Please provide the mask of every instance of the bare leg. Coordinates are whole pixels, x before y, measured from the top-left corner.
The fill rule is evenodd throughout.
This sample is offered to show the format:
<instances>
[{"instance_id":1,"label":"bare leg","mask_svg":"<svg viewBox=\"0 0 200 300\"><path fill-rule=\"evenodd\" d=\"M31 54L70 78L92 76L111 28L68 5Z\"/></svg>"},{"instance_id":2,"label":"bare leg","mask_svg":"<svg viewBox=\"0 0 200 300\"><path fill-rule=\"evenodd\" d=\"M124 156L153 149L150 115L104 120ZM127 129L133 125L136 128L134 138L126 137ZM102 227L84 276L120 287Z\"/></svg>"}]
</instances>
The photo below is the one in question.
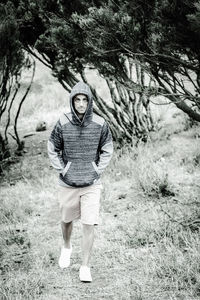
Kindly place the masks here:
<instances>
[{"instance_id":1,"label":"bare leg","mask_svg":"<svg viewBox=\"0 0 200 300\"><path fill-rule=\"evenodd\" d=\"M68 248L69 250L70 246L70 241L73 225L73 223L72 222L66 223L62 221L61 220L61 225L63 238L64 242L64 248Z\"/></svg>"},{"instance_id":2,"label":"bare leg","mask_svg":"<svg viewBox=\"0 0 200 300\"><path fill-rule=\"evenodd\" d=\"M83 224L83 228L82 245L82 265L84 266L88 266L90 257L93 244L94 238L94 225L91 225Z\"/></svg>"}]
</instances>

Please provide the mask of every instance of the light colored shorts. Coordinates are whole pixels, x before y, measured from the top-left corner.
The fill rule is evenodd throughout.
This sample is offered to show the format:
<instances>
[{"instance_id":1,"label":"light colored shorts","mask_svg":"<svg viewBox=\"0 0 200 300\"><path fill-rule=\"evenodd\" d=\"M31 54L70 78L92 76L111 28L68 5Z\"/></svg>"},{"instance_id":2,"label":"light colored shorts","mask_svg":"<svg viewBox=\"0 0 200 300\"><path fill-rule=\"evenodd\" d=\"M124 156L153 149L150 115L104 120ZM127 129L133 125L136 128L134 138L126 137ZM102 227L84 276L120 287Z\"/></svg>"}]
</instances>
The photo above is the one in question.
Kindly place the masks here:
<instances>
[{"instance_id":1,"label":"light colored shorts","mask_svg":"<svg viewBox=\"0 0 200 300\"><path fill-rule=\"evenodd\" d=\"M80 218L83 224L93 225L97 225L99 222L99 218L100 198L102 186L101 184L99 185L93 185L86 187L79 188L75 188L59 186L58 193L58 198L60 206L61 214L61 220L66 223L67 223Z\"/></svg>"}]
</instances>

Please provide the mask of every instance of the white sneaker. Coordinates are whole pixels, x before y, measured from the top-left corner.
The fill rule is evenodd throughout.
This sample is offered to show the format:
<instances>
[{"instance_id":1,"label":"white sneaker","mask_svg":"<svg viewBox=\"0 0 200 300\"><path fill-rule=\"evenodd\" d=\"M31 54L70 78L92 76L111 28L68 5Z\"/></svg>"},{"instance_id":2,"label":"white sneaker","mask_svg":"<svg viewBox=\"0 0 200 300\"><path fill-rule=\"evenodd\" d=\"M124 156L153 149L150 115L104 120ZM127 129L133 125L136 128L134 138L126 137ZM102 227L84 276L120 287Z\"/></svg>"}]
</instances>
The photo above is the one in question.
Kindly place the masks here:
<instances>
[{"instance_id":1,"label":"white sneaker","mask_svg":"<svg viewBox=\"0 0 200 300\"><path fill-rule=\"evenodd\" d=\"M91 271L90 273L90 268L86 266L81 266L79 272L79 277L81 281L86 282L92 282Z\"/></svg>"},{"instance_id":2,"label":"white sneaker","mask_svg":"<svg viewBox=\"0 0 200 300\"><path fill-rule=\"evenodd\" d=\"M60 267L61 268L63 269L69 267L70 263L70 258L72 251L72 247L71 245L70 249L62 247L60 257L58 262Z\"/></svg>"}]
</instances>

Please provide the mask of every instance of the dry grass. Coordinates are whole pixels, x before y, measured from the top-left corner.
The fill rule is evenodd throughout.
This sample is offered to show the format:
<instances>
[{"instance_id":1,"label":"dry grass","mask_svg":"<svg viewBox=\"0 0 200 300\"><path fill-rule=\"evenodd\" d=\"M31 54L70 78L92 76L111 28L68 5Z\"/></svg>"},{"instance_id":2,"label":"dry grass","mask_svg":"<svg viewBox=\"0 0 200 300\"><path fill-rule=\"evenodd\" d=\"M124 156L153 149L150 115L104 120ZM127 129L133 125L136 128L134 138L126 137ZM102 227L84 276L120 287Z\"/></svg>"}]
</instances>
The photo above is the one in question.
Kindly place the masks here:
<instances>
[{"instance_id":1,"label":"dry grass","mask_svg":"<svg viewBox=\"0 0 200 300\"><path fill-rule=\"evenodd\" d=\"M0 300L33 300L88 299L179 300L198 300L200 295L200 244L199 239L200 213L199 209L200 179L200 142L199 127L190 128L181 115L174 116L175 108L157 106L154 112L157 120L161 119L159 132L152 134L152 141L145 145L141 144L136 148L126 147L115 151L111 164L103 176L103 186L100 224L96 230L95 243L91 262L93 278L92 284L79 283L78 272L81 261L81 223L75 223L72 240L73 244L72 264L68 270L60 271L57 262L62 241L59 220L59 211L57 203L57 175L50 166L46 151L46 142L50 131L38 133L25 140L27 153L17 162L4 171L4 176L1 180L0 201L1 208L0 213L1 224L0 229ZM22 111L19 127L20 136L34 130L37 122L45 120L50 128L56 121L64 107L66 94L47 73L40 78L40 68L33 89ZM106 89L102 88L102 82L96 80L96 86L106 98Z\"/></svg>"},{"instance_id":2,"label":"dry grass","mask_svg":"<svg viewBox=\"0 0 200 300\"><path fill-rule=\"evenodd\" d=\"M197 300L200 294L200 250L198 221L195 228L187 224L198 218L199 210L199 142L191 130L180 135L174 135L167 143L159 141L145 145L141 145L137 148L117 150L107 171L103 177L104 189L102 195L101 220L100 224L96 231L96 239L91 263L94 280L92 284L87 285L79 282L78 271L81 260L80 240L81 236L81 226L79 222L75 223L73 235L74 251L72 257L72 264L69 270L61 271L57 264L61 242L61 235L59 223L59 214L56 198L57 176L51 168L46 153L46 139L49 132L39 134L26 144L29 150L22 161L12 167L5 175L1 190L1 241L0 245L1 267L1 299L137 299L160 299L177 299ZM19 179L20 174L24 175Z\"/></svg>"}]
</instances>

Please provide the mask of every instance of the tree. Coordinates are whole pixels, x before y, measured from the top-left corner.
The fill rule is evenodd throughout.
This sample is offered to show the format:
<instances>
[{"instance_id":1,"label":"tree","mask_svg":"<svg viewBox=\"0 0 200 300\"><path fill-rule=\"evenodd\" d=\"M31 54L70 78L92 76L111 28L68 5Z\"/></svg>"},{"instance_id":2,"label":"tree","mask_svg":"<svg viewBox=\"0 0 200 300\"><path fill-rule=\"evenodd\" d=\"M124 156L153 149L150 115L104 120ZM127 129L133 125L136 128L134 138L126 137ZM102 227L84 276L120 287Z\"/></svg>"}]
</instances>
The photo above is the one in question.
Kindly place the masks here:
<instances>
[{"instance_id":1,"label":"tree","mask_svg":"<svg viewBox=\"0 0 200 300\"><path fill-rule=\"evenodd\" d=\"M179 1L141 1L119 1L99 1L89 8L87 4L79 11L69 13L68 4L63 2L59 13L51 14L49 36L44 41L53 40L56 44L55 52L60 54L55 59L58 67L55 73L63 78L69 77L69 68L78 71L84 71L84 67L88 64L98 70L102 76L108 80L121 85L127 91L131 91L142 100L141 93L148 97L161 94L165 96L179 108L188 114L191 118L200 121L199 106L199 86L198 82L199 72L199 36L194 26L194 14L198 14L198 5L194 6L193 2L185 0ZM153 86L146 85L146 80L141 83L131 75L137 74L136 66L140 63L143 74ZM147 113L144 115L138 114L142 120ZM132 67L133 71L130 75L130 69L127 65ZM134 116L132 124L138 118ZM66 17L64 11L68 11L68 15ZM129 102L135 102L131 98ZM85 3L80 1L81 6ZM117 94L113 100L114 104ZM131 135L135 132L132 129ZM35 46L38 47L38 41ZM97 103L103 100L99 99ZM144 106L142 110L146 111Z\"/></svg>"},{"instance_id":2,"label":"tree","mask_svg":"<svg viewBox=\"0 0 200 300\"><path fill-rule=\"evenodd\" d=\"M194 12L198 20L198 5L194 6L194 3L184 1L150 1L147 5L146 1L118 1L105 3L99 8L94 7L90 9L88 14L84 16L78 15L72 15L75 21L85 33L87 52L90 58L99 70L99 61L102 62L100 69L103 73L107 72L116 79L129 87L134 86L133 90L139 88L131 78L125 74L123 63L130 59L138 64L139 61L144 71L144 72L154 79L155 94L160 94L166 97L195 120L200 121L200 115L199 110L200 106L199 89L199 52L200 40L196 30L194 30ZM193 26L191 26L191 20L193 20ZM196 29L199 25L196 21Z\"/></svg>"},{"instance_id":3,"label":"tree","mask_svg":"<svg viewBox=\"0 0 200 300\"><path fill-rule=\"evenodd\" d=\"M135 86L137 86L138 91L125 87L124 83L128 77L126 64L129 63L129 70L134 66L131 59L125 61L121 56L115 55L112 57L107 56L100 63L98 55L94 52L92 55L88 55L87 34L81 25L77 23L75 18L77 14L68 3L64 2L59 6L51 8L47 3L40 2L33 10L29 5L29 10L23 10L23 14L27 14L32 13L29 21L34 23L38 15L42 18L37 23L42 23L45 29L43 33L38 35L39 30L34 25L35 33L35 37L25 41L24 30L22 32L22 39L27 50L35 56L34 47L38 50L41 55L40 60L52 69L54 74L66 90L70 91L72 86L78 81L76 74L79 73L84 81L90 85L84 72L86 67L89 66L98 69L100 74L104 77L110 90L111 99L113 103L110 107L106 101L99 96L93 88L93 91L97 105L95 109L99 114L103 115L109 122L115 138L122 141L125 140L132 141L134 136L143 137L153 128L152 120L149 108L149 95L146 95L141 87L144 83L144 72L141 67L137 64L136 81ZM109 73L109 68L119 68L116 74L121 76L121 82L116 80L114 75L111 77ZM88 4L80 1L79 12L86 14L89 8ZM106 61L112 59L112 65Z\"/></svg>"},{"instance_id":4,"label":"tree","mask_svg":"<svg viewBox=\"0 0 200 300\"><path fill-rule=\"evenodd\" d=\"M97 0L90 3L83 0L76 0L72 5L66 1L38 1L24 0L16 5L18 17L21 21L19 28L21 41L25 49L37 56L34 51L35 47L39 52L41 61L52 69L54 74L65 88L69 91L77 81L76 73L80 73L84 81L88 81L84 73L86 66L96 68L105 79L109 88L113 104L110 106L94 92L97 105L96 110L104 114L110 121L115 137L130 141L133 135L140 137L146 136L149 130L153 129L152 119L149 108L149 101L156 95L163 95L194 119L200 121L199 106L199 34L197 34L198 22L198 5L194 6L194 2L183 0L177 1L161 0L141 1L119 0L114 1L108 0ZM28 27L32 29L31 34L27 34Z\"/></svg>"},{"instance_id":5,"label":"tree","mask_svg":"<svg viewBox=\"0 0 200 300\"><path fill-rule=\"evenodd\" d=\"M19 35L18 26L16 18L14 6L9 0L6 4L0 4L0 16L1 20L0 31L0 39L1 43L0 52L0 118L1 124L3 115L4 117L4 123L1 130L0 135L0 161L9 156L10 155L8 143L8 135L7 131L10 124L11 118L11 110L17 94L20 88L20 83L21 73L24 68L29 68L31 64L28 56L24 54L23 48L19 40ZM20 139L17 132L17 122L19 115L22 103L23 103L30 88L30 86L21 100L14 120L14 131L15 135L12 135L15 139L18 145L18 149L22 149L23 145Z\"/></svg>"}]
</instances>

